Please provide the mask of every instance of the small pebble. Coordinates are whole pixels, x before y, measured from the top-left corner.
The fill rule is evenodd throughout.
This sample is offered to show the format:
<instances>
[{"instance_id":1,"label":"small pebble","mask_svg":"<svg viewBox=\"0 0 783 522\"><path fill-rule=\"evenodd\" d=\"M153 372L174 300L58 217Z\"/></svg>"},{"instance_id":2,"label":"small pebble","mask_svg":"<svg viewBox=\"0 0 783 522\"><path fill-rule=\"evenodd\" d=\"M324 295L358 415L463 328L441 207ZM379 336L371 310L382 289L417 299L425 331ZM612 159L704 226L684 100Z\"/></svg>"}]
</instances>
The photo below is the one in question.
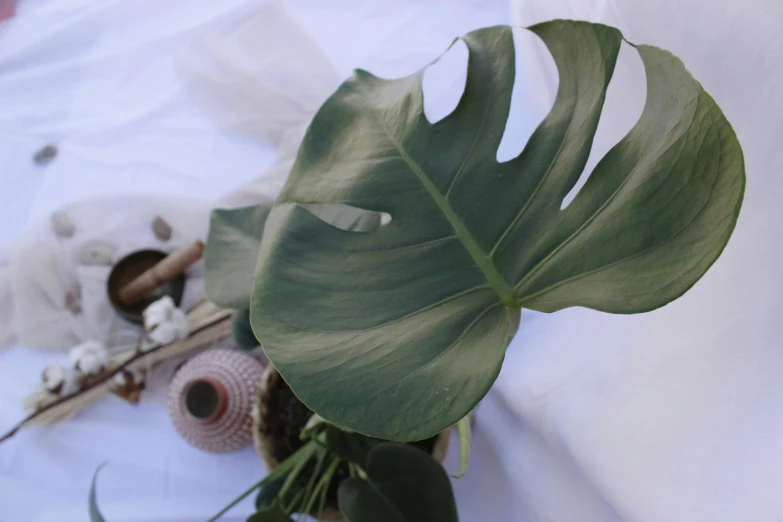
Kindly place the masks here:
<instances>
[{"instance_id":1,"label":"small pebble","mask_svg":"<svg viewBox=\"0 0 783 522\"><path fill-rule=\"evenodd\" d=\"M52 230L57 236L67 238L72 237L75 231L75 227L69 216L62 211L56 211L50 215L50 224Z\"/></svg>"},{"instance_id":2,"label":"small pebble","mask_svg":"<svg viewBox=\"0 0 783 522\"><path fill-rule=\"evenodd\" d=\"M49 163L56 157L57 153L57 148L53 145L50 144L45 146L41 149L33 156L33 162L39 165L44 165Z\"/></svg>"},{"instance_id":3,"label":"small pebble","mask_svg":"<svg viewBox=\"0 0 783 522\"><path fill-rule=\"evenodd\" d=\"M172 234L172 227L164 220L160 216L156 216L152 223L152 228L154 233L156 237L162 241L167 241L171 238Z\"/></svg>"}]
</instances>

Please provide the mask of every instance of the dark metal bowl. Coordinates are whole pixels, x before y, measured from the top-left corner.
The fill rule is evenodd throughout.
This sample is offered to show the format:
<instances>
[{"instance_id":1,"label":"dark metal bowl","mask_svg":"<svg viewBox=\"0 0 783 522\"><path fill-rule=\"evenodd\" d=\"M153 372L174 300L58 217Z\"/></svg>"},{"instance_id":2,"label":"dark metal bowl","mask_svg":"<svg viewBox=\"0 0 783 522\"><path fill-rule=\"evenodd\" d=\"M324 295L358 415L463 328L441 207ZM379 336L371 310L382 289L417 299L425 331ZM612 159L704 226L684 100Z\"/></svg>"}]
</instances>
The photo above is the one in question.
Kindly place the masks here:
<instances>
[{"instance_id":1,"label":"dark metal bowl","mask_svg":"<svg viewBox=\"0 0 783 522\"><path fill-rule=\"evenodd\" d=\"M110 274L107 285L108 296L111 304L120 316L130 322L137 324L143 324L142 312L145 308L155 301L167 295L171 297L176 305L180 304L184 291L186 276L182 273L155 289L147 296L132 305L125 304L119 300L119 290L167 256L165 252L154 250L141 250L132 253L122 259L115 265Z\"/></svg>"}]
</instances>

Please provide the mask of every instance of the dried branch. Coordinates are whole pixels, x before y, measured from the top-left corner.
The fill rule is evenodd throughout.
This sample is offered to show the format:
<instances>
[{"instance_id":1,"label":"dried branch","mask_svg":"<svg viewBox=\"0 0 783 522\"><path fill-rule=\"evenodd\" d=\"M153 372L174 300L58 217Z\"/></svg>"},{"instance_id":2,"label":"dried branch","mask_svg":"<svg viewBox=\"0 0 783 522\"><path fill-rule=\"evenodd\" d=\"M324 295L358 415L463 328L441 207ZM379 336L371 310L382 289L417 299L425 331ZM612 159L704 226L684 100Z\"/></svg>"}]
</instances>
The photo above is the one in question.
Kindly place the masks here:
<instances>
[{"instance_id":1,"label":"dried branch","mask_svg":"<svg viewBox=\"0 0 783 522\"><path fill-rule=\"evenodd\" d=\"M91 382L79 391L60 398L35 411L26 417L0 438L1 443L11 438L23 427L48 412L71 402L103 385L108 384L114 375L139 362L144 362L149 365L172 356L189 350L194 347L212 342L225 335L230 333L230 320L233 312L224 310L205 321L192 330L188 339L159 346L144 352L137 353L120 365ZM161 357L165 351L167 356Z\"/></svg>"}]
</instances>

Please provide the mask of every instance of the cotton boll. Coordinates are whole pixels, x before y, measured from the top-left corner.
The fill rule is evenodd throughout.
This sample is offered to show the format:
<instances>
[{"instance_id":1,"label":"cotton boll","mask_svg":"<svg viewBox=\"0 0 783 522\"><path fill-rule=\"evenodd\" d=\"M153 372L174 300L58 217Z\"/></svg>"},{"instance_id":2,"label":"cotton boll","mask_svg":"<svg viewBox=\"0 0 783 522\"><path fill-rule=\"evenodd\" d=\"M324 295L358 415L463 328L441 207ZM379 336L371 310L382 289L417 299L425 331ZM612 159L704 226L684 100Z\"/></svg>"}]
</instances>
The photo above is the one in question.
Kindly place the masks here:
<instances>
[{"instance_id":1,"label":"cotton boll","mask_svg":"<svg viewBox=\"0 0 783 522\"><path fill-rule=\"evenodd\" d=\"M138 404L142 392L146 386L146 380L145 375L142 371L134 369L126 369L113 376L110 387L112 392L122 398L133 404Z\"/></svg>"},{"instance_id":2,"label":"cotton boll","mask_svg":"<svg viewBox=\"0 0 783 522\"><path fill-rule=\"evenodd\" d=\"M88 341L72 348L69 355L72 366L78 372L85 375L95 375L106 369L109 361L109 355L104 345L97 341Z\"/></svg>"},{"instance_id":3,"label":"cotton boll","mask_svg":"<svg viewBox=\"0 0 783 522\"><path fill-rule=\"evenodd\" d=\"M62 396L69 395L78 391L79 387L78 376L77 372L72 369L63 367L58 365L50 365L45 368L42 373L42 380L44 387L50 392Z\"/></svg>"},{"instance_id":4,"label":"cotton boll","mask_svg":"<svg viewBox=\"0 0 783 522\"><path fill-rule=\"evenodd\" d=\"M157 345L163 345L168 344L177 340L181 340L187 337L188 333L188 325L183 313L184 322L177 319L159 324L151 331L147 334L150 340Z\"/></svg>"},{"instance_id":5,"label":"cotton boll","mask_svg":"<svg viewBox=\"0 0 783 522\"><path fill-rule=\"evenodd\" d=\"M157 346L168 344L175 341L186 339L189 334L190 325L186 313L175 306L171 297L165 296L147 307L143 312L144 324L148 340L142 344L142 351L146 351Z\"/></svg>"},{"instance_id":6,"label":"cotton boll","mask_svg":"<svg viewBox=\"0 0 783 522\"><path fill-rule=\"evenodd\" d=\"M129 369L125 369L115 375L112 379L111 385L113 389L138 388L143 389L145 385L145 377L143 372L139 370Z\"/></svg>"},{"instance_id":7,"label":"cotton boll","mask_svg":"<svg viewBox=\"0 0 783 522\"><path fill-rule=\"evenodd\" d=\"M143 312L143 321L145 330L150 331L157 325L168 320L173 311L176 307L173 300L170 296L165 296L147 306Z\"/></svg>"}]
</instances>

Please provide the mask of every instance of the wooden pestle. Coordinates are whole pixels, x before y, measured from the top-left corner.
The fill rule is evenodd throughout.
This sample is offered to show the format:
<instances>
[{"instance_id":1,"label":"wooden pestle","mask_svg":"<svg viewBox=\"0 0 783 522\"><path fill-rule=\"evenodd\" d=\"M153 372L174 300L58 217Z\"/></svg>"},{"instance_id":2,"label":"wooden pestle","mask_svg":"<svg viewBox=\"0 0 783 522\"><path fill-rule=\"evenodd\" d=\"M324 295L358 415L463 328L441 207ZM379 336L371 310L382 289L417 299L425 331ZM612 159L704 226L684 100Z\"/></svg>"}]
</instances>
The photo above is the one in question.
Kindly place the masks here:
<instances>
[{"instance_id":1,"label":"wooden pestle","mask_svg":"<svg viewBox=\"0 0 783 522\"><path fill-rule=\"evenodd\" d=\"M180 274L203 256L204 246L203 241L198 240L191 244L184 246L173 252L125 286L119 292L119 300L126 305L134 304L146 296L159 286Z\"/></svg>"}]
</instances>

